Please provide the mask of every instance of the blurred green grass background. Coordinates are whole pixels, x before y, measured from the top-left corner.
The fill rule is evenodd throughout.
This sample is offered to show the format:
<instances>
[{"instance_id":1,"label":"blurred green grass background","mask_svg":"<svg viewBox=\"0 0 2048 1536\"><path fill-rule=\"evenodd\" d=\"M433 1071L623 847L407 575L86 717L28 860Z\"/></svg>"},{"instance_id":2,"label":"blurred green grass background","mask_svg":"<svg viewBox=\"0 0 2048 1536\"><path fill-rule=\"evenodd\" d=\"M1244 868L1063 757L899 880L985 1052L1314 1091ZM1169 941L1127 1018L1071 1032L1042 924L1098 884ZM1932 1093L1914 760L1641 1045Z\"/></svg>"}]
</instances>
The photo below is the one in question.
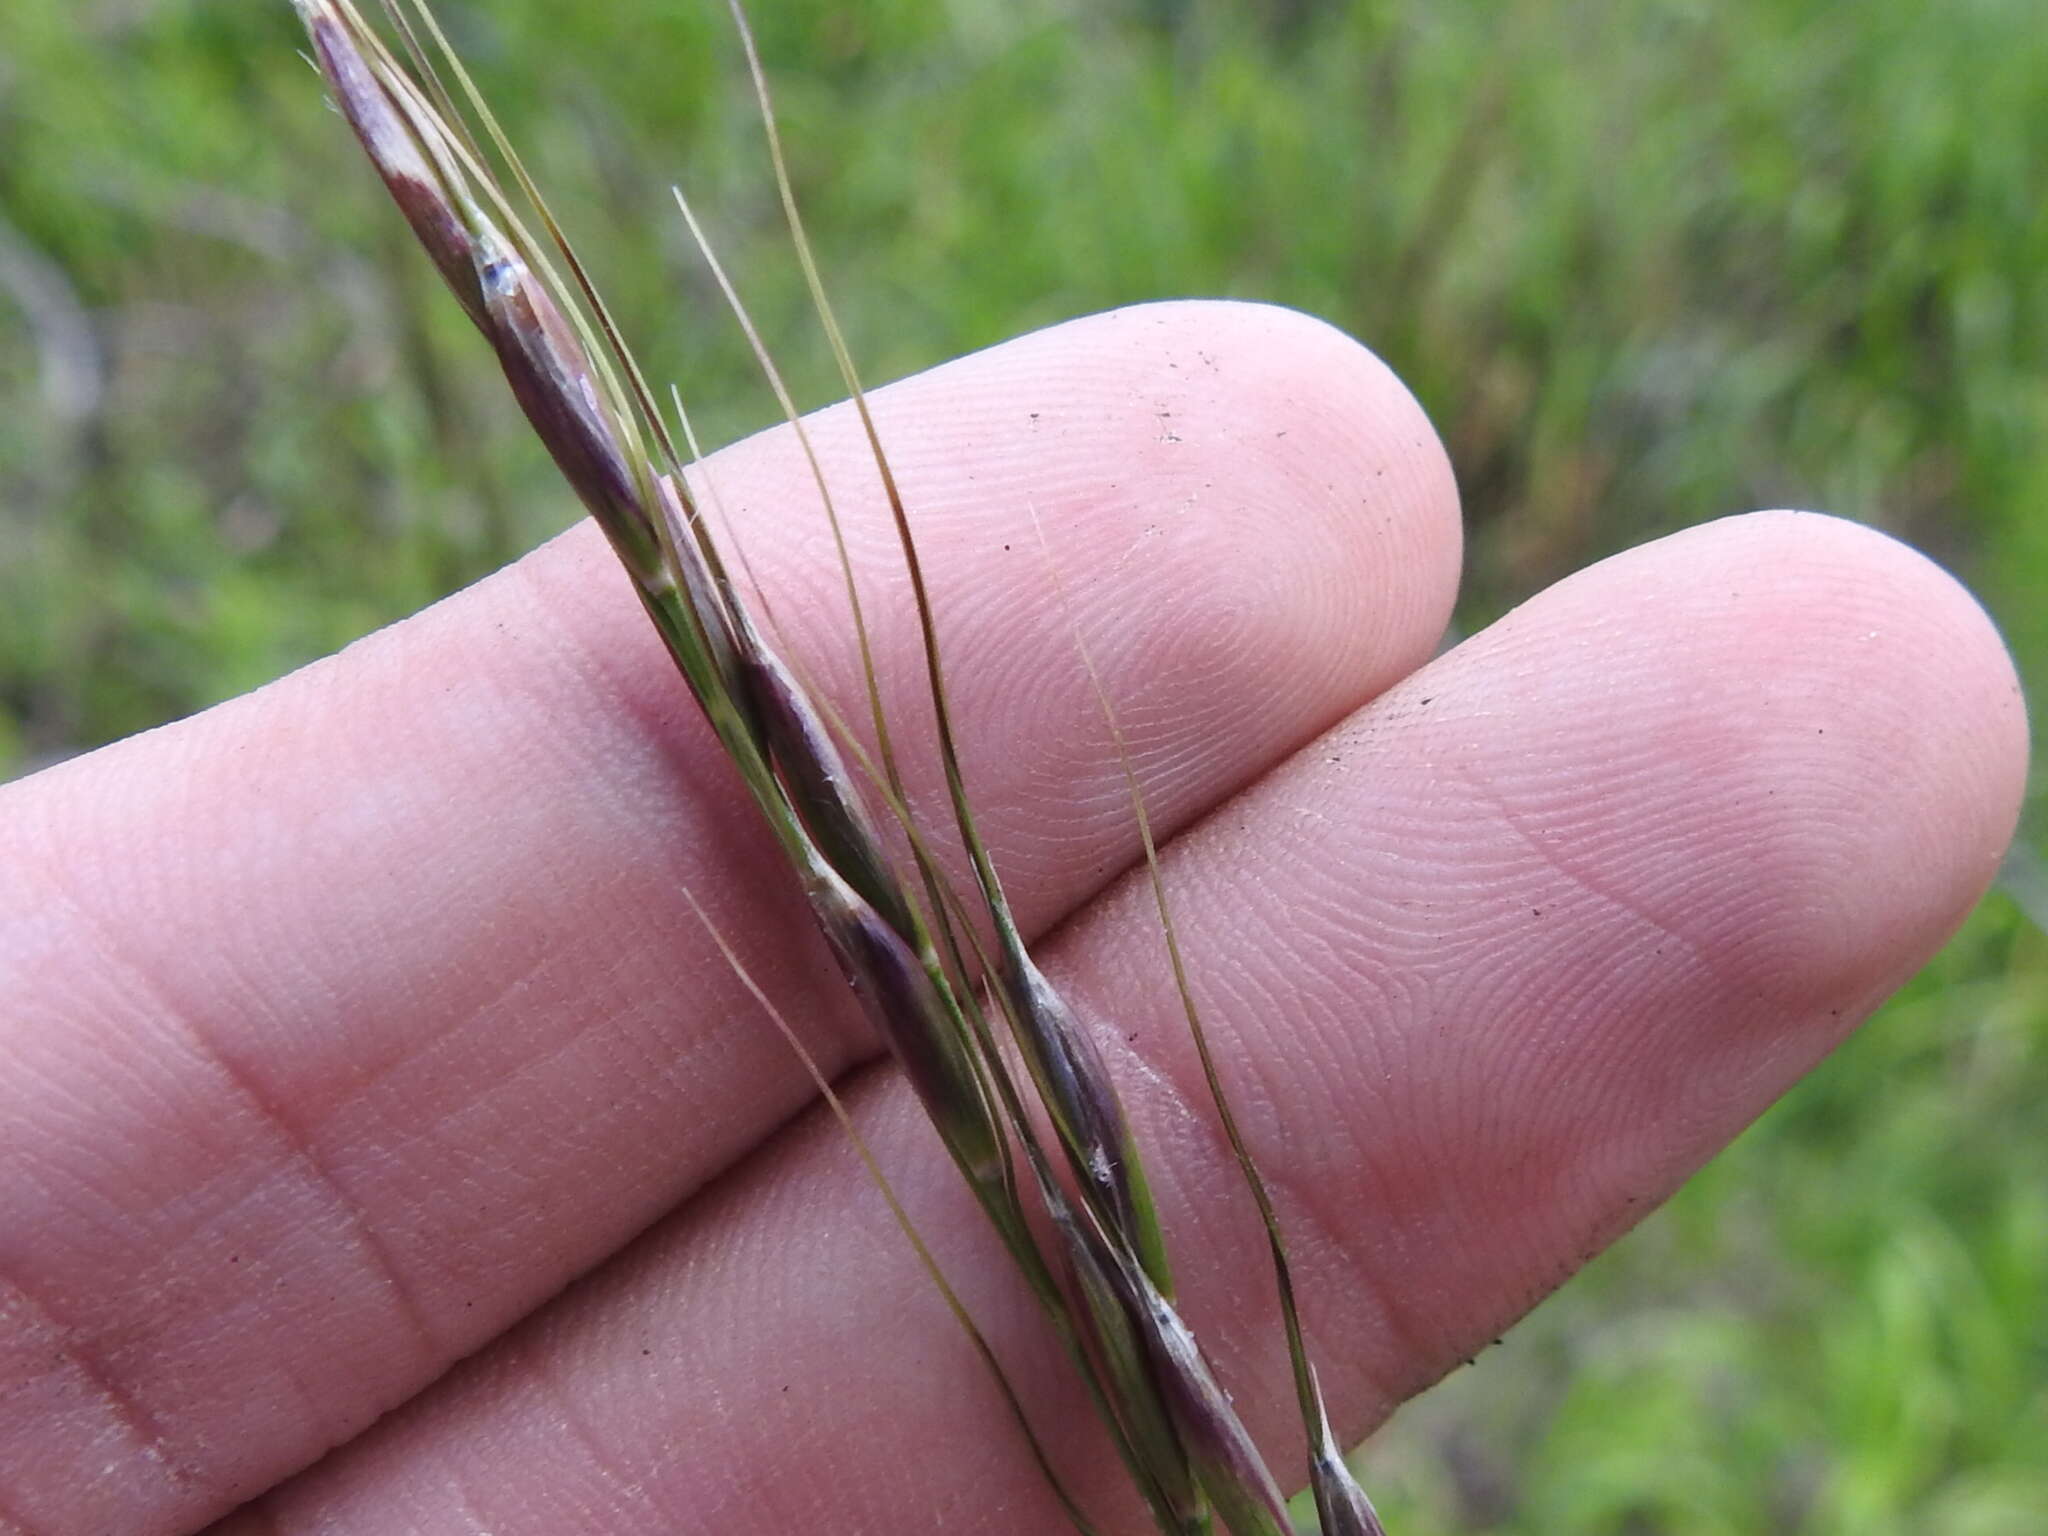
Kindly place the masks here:
<instances>
[{"instance_id":1,"label":"blurred green grass background","mask_svg":"<svg viewBox=\"0 0 2048 1536\"><path fill-rule=\"evenodd\" d=\"M1412 384L1451 446L1472 527L1467 627L1600 554L1754 505L1820 506L1889 528L1961 573L1999 619L2032 686L2048 678L2048 88L2048 36L2037 1L1650 0L1629 6L1282 0L756 0L801 191L866 372L879 381L1074 313L1175 294L1226 294L1300 305L1365 338ZM284 0L10 0L0 23L0 776L24 771L251 688L510 560L572 515L474 338L429 279L305 66ZM2038 822L1993 897L1908 993L1661 1213L1367 1448L1369 1481L1401 1533L1810 1533L2007 1536L2048 1526L2048 907ZM713 441L768 424L774 412L688 249L664 189L680 178L707 214L808 404L834 394L777 225L731 38L714 4L449 0L445 16L535 162L656 374L683 382Z\"/></svg>"}]
</instances>

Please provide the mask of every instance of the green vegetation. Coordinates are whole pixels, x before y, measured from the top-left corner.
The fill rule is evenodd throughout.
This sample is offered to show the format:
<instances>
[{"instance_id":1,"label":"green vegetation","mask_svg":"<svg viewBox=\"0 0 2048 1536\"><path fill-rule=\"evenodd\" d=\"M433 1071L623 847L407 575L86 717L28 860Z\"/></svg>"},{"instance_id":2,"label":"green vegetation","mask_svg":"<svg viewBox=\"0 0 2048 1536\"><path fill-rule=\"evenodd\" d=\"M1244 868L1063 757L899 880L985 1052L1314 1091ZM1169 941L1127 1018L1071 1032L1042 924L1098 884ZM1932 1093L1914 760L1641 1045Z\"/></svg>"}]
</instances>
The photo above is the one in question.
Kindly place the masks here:
<instances>
[{"instance_id":1,"label":"green vegetation","mask_svg":"<svg viewBox=\"0 0 2048 1536\"><path fill-rule=\"evenodd\" d=\"M2034 0L1829 5L1816 0L1656 0L1600 15L1554 0L1404 6L1367 0L778 0L758 7L800 187L859 356L877 381L1076 312L1179 293L1231 294L1301 305L1366 338L1420 393L1457 460L1475 540L1464 622L1474 626L1586 560L1677 526L1761 504L1817 505L1886 526L1962 572L2001 619L2030 682L2048 681L2048 246L2048 41ZM574 515L457 308L443 296L295 53L298 27L283 0L9 0L0 27L0 773L32 767L250 688L497 566ZM1479 1364L1434 1393L1369 1449L1370 1485L1400 1532L1980 1534L2048 1528L2048 967L2038 830L2008 885L1906 996L1676 1201ZM664 188L687 183L809 404L837 393L784 246L731 38L714 5L451 0L446 13L656 373L684 382L713 440L766 424L776 413L694 259Z\"/></svg>"}]
</instances>

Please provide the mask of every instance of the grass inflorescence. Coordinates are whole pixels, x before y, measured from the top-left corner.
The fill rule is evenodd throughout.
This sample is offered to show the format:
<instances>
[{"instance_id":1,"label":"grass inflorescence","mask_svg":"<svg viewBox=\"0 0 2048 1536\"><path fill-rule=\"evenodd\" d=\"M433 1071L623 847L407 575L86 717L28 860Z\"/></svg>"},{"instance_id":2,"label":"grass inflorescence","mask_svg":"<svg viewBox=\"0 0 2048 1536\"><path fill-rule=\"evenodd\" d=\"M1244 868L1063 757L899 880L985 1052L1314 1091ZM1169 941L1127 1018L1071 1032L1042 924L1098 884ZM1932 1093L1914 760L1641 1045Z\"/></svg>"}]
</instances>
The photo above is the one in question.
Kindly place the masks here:
<instances>
[{"instance_id":1,"label":"grass inflorescence","mask_svg":"<svg viewBox=\"0 0 2048 1536\"><path fill-rule=\"evenodd\" d=\"M1172 1267L1132 1129L1093 1037L1029 953L976 818L955 747L942 653L912 522L808 246L785 165L766 79L744 13L733 6L794 251L882 480L922 631L928 695L953 827L972 865L971 890L956 889L909 812L872 665L866 669L877 747L866 752L809 691L739 587L685 473L687 458L588 273L423 0L381 0L381 32L348 0L294 0L334 98L441 277L490 344L527 421L615 550L670 655L783 853L848 984L915 1091L940 1140L1038 1300L1100 1412L1109 1437L1161 1531L1191 1536L1222 1526L1234 1536L1280 1536L1293 1529L1281 1489L1176 1303ZM1232 1116L1200 1026L1134 777L1130 787L1178 982L1215 1104L1266 1225L1309 1455L1304 1471L1326 1536L1374 1536L1382 1527L1336 1446L1296 1313L1283 1234ZM969 1333L1075 1527L1095 1529L1054 1471L998 1362L870 1158L866 1159L922 1261ZM804 427L709 248L705 250L801 440ZM845 570L861 655L869 654L853 573ZM893 821L907 854L893 852L882 830ZM820 1090L838 1111L830 1086L807 1059Z\"/></svg>"}]
</instances>

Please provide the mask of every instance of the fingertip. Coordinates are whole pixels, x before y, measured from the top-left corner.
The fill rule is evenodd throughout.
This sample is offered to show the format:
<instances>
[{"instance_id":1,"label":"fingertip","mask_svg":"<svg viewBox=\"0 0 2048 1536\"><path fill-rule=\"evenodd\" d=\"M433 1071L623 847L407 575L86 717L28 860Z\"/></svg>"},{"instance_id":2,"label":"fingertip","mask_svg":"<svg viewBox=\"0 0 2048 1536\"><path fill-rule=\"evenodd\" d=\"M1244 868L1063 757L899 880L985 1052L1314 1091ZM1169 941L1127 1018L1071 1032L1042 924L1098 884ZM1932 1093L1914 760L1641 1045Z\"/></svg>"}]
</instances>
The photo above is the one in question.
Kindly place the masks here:
<instances>
[{"instance_id":1,"label":"fingertip","mask_svg":"<svg viewBox=\"0 0 2048 1536\"><path fill-rule=\"evenodd\" d=\"M1780 573L1773 614L1785 638L1757 640L1794 686L1807 686L1817 699L1811 738L1783 742L1788 779L1804 768L1834 794L1840 850L1824 898L1813 901L1806 939L1816 991L1837 996L1882 997L1926 961L1990 887L2015 831L2028 769L2029 739L2025 703L2012 659L1990 616L1961 582L1922 553L1866 525L1815 513L1776 511L1730 520L1726 537L1754 544L1748 559Z\"/></svg>"},{"instance_id":2,"label":"fingertip","mask_svg":"<svg viewBox=\"0 0 2048 1536\"><path fill-rule=\"evenodd\" d=\"M1111 311L1040 334L1105 358L1127 378L1133 367L1191 385L1176 413L1161 416L1151 444L1133 444L1139 463L1150 446L1166 458L1193 445L1204 485L1256 485L1259 495L1236 494L1232 514L1212 523L1218 548L1203 551L1205 564L1235 573L1242 589L1268 613L1289 615L1305 634L1324 630L1323 642L1302 647L1304 662L1352 668L1351 688L1373 694L1429 658L1441 636L1455 602L1463 556L1460 500L1450 459L1420 403L1388 365L1360 341L1318 317L1278 305L1228 300L1175 300ZM1283 563L1256 557L1261 542L1284 539L1295 557ZM1355 635L1355 650L1329 644L1327 632ZM1369 679L1355 675L1361 657L1370 658ZM1284 584L1285 592L1262 591L1260 583Z\"/></svg>"},{"instance_id":3,"label":"fingertip","mask_svg":"<svg viewBox=\"0 0 2048 1536\"><path fill-rule=\"evenodd\" d=\"M1991 621L1962 584L1923 555L1870 527L1813 512L1771 511L1718 520L1614 557L1529 604L1494 643L1510 659L1522 643L1574 664L1547 713L1576 770L1584 767L1584 741L1604 739L1610 773L1598 788L1559 786L1558 797L1601 796L1609 809L1584 814L1615 822L1618 867L1605 875L1648 891L1679 892L1668 918L1712 952L1734 989L1773 999L1781 1008L1852 1018L1923 964L1989 886L2015 826L2028 761L2025 711L2011 660ZM1671 828L1664 838L1624 832L1638 826Z\"/></svg>"}]
</instances>

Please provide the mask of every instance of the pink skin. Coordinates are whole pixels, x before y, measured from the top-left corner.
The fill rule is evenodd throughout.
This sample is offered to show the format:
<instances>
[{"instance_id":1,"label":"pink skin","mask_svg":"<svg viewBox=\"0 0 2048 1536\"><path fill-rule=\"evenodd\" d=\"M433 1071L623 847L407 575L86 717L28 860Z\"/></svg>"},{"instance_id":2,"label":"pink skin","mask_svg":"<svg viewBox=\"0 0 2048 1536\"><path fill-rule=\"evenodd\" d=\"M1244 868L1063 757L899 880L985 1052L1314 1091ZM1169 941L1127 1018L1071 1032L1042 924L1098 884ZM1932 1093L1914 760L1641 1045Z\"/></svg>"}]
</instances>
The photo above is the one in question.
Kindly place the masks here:
<instances>
[{"instance_id":1,"label":"pink skin","mask_svg":"<svg viewBox=\"0 0 2048 1536\"><path fill-rule=\"evenodd\" d=\"M1123 1531L1142 1528L1065 1380L894 1076L875 1054L609 557L584 527L466 593L266 690L0 792L0 1190L0 1532L244 1532L1045 1532L1058 1521L993 1393L787 1050L727 971L681 893L699 896L832 1072L1037 1409L1075 1486ZM1102 1030L1152 1159L1193 1318L1284 1466L1296 1443L1254 1226L1209 1116L1169 989L1114 765L1070 639L1086 635L1137 752L1214 1035L1298 1249L1309 1319L1345 1433L1356 1436L1505 1326L1726 1142L1928 956L1987 885L2013 825L2027 752L2023 706L1996 633L1953 581L1881 535L1814 515L1762 514L1692 530L1585 571L1434 662L1459 560L1455 496L1441 450L1401 386L1356 346L1302 317L1254 307L1174 304L1061 326L893 387L878 403L938 584L973 792L1047 967ZM833 566L792 444L775 433L719 456L712 476L799 655L844 709L858 703ZM863 560L887 554L879 513L843 411L819 423ZM908 682L916 659L900 586L879 580L869 602L885 676ZM899 727L914 758L926 723L906 708Z\"/></svg>"}]
</instances>

